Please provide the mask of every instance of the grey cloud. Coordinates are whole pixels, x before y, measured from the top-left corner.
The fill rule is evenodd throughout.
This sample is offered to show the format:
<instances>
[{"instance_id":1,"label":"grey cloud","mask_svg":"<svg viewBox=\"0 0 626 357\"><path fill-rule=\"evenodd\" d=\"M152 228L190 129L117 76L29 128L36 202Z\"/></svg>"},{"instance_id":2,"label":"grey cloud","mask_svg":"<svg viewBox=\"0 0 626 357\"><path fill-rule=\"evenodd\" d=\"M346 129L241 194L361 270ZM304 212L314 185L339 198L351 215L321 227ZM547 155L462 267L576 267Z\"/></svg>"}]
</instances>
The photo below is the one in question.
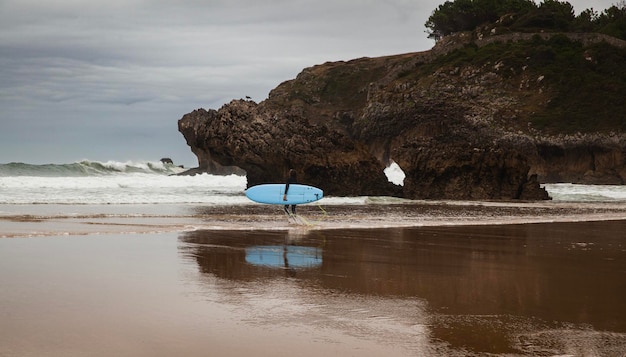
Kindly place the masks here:
<instances>
[{"instance_id":1,"label":"grey cloud","mask_svg":"<svg viewBox=\"0 0 626 357\"><path fill-rule=\"evenodd\" d=\"M185 113L200 107L216 108L233 99L250 95L257 101L263 100L272 88L293 77L305 67L329 61L378 56L429 49L434 43L427 39L423 25L433 10L444 1L386 0L339 0L335 1L291 0L258 1L254 0L67 0L0 0L0 162L30 159L22 155L46 155L51 145L57 145L56 156L65 151L69 157L83 151L80 146L90 140L78 140L91 134L95 128L102 134L90 149L90 154L101 150L101 156L118 155L124 145L116 132L139 133L144 132L163 139L158 143L149 140L125 145L128 155L164 150L188 151L176 129L176 120ZM581 6L602 9L611 5L610 1L594 1ZM39 142L48 149L35 149ZM103 158L124 160L123 156ZM40 156L30 161L47 160ZM24 150L24 139L30 149Z\"/></svg>"}]
</instances>

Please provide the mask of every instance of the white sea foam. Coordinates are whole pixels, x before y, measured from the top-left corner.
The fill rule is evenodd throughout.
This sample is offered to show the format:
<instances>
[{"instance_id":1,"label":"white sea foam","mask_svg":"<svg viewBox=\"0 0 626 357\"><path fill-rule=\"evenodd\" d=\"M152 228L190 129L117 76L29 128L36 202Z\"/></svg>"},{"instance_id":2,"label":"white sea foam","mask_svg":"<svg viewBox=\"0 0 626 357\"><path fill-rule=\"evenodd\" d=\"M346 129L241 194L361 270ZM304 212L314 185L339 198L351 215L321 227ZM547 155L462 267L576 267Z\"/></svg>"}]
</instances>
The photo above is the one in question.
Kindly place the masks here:
<instances>
[{"instance_id":1,"label":"white sea foam","mask_svg":"<svg viewBox=\"0 0 626 357\"><path fill-rule=\"evenodd\" d=\"M44 204L52 203L61 204L128 204L151 203L226 203L231 204L245 201L244 191L247 182L245 177L233 175L227 176L202 175L190 176L172 176L137 173L103 176L69 177L38 177L34 176L6 177L0 178L0 203L9 204L29 204L33 203Z\"/></svg>"},{"instance_id":2,"label":"white sea foam","mask_svg":"<svg viewBox=\"0 0 626 357\"><path fill-rule=\"evenodd\" d=\"M235 175L223 176L212 175L176 176L171 174L182 172L182 168L157 162L97 162L85 160L77 163L65 164L33 165L18 163L0 165L0 204L142 204L149 203L166 204L189 203L230 204L246 202L244 193L247 181L245 177Z\"/></svg>"},{"instance_id":3,"label":"white sea foam","mask_svg":"<svg viewBox=\"0 0 626 357\"><path fill-rule=\"evenodd\" d=\"M554 201L573 202L626 202L626 186L620 185L585 185L565 183L560 183L558 184L547 184L543 185L553 199Z\"/></svg>"},{"instance_id":4,"label":"white sea foam","mask_svg":"<svg viewBox=\"0 0 626 357\"><path fill-rule=\"evenodd\" d=\"M245 196L247 177L235 175L223 176L212 175L176 176L171 174L183 170L172 165L165 165L160 162L97 162L85 160L78 163L59 165L32 165L16 163L0 165L0 204L171 204L196 203L214 205L227 205L252 204ZM593 202L626 203L626 186L555 184L543 185L556 202ZM326 205L350 205L393 204L407 202L404 200L388 197L325 197L320 203ZM400 168L392 165L387 171L389 178L400 185L404 181L404 174Z\"/></svg>"}]
</instances>

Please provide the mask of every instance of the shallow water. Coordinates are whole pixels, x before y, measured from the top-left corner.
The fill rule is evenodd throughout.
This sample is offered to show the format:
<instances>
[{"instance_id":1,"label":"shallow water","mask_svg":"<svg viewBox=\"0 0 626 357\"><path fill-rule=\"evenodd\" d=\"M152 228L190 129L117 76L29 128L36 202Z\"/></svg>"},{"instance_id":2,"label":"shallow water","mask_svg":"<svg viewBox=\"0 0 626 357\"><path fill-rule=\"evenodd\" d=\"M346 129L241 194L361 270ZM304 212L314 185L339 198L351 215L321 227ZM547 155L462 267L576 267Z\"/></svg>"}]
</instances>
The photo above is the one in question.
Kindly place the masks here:
<instances>
[{"instance_id":1,"label":"shallow water","mask_svg":"<svg viewBox=\"0 0 626 357\"><path fill-rule=\"evenodd\" d=\"M283 229L203 229L155 234L111 234L0 239L0 356L138 356L203 355L310 356L328 355L389 356L455 356L478 355L541 356L622 356L626 350L626 245L626 221L524 224L516 225L436 226L366 229L323 229L289 225Z\"/></svg>"},{"instance_id":2,"label":"shallow water","mask_svg":"<svg viewBox=\"0 0 626 357\"><path fill-rule=\"evenodd\" d=\"M0 205L0 237L26 237L68 235L156 233L216 229L235 230L290 230L294 228L318 229L379 228L478 225L494 225L527 223L626 220L626 207L625 203L552 202L422 201L414 201L386 198L367 198L367 204L336 204L320 205L314 204L298 205L298 219L289 219L280 205L244 204L223 205L187 204L86 204L82 205L66 204L40 204Z\"/></svg>"}]
</instances>

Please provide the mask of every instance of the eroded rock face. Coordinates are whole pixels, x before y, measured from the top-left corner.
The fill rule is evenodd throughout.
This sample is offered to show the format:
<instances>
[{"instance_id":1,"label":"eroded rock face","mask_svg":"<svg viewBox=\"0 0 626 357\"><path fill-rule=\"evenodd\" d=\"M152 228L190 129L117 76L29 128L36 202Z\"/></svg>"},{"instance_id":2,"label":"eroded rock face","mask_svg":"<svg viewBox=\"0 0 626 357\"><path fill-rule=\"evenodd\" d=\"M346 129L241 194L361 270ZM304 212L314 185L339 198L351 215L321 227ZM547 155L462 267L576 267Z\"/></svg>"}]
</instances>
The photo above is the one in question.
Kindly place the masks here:
<instances>
[{"instance_id":1,"label":"eroded rock face","mask_svg":"<svg viewBox=\"0 0 626 357\"><path fill-rule=\"evenodd\" d=\"M383 172L384 165L368 152L366 147L355 142L343 134L329 129L324 125L311 124L307 119L288 112L277 113L253 102L240 100L233 101L218 111L199 109L184 116L179 122L179 128L198 157L201 166L210 167L215 161L223 166L236 166L246 171L249 186L264 183L284 182L290 168L297 169L299 181L323 188L328 195L387 195L398 194L398 188L388 182Z\"/></svg>"},{"instance_id":2,"label":"eroded rock face","mask_svg":"<svg viewBox=\"0 0 626 357\"><path fill-rule=\"evenodd\" d=\"M257 105L253 101L233 101L217 111L200 109L185 115L179 122L179 128L198 157L201 167L236 166L246 171L249 185L283 181L289 168L296 168L300 181L323 188L328 195L354 196L363 195L391 195L415 198L488 199L547 199L547 194L540 187L535 178L528 178L529 165L525 157L512 148L502 143L491 144L494 136L476 128L464 126L461 118L439 121L423 120L419 125L364 128L360 128L358 134L349 130L355 126L352 121L340 116L330 123L313 123L297 112L268 109L266 104ZM383 172L391 157L401 166L407 175L403 188L390 184Z\"/></svg>"},{"instance_id":3,"label":"eroded rock face","mask_svg":"<svg viewBox=\"0 0 626 357\"><path fill-rule=\"evenodd\" d=\"M592 183L624 183L626 142L621 136L608 142L598 133L593 145L577 140L567 142L531 129L524 120L530 111L539 111L550 102L550 89L540 76L536 78L523 71L514 78L497 63L489 66L476 67L469 64L462 67L433 69L428 75L411 75L425 66L436 56L431 51L421 53L329 63L305 69L293 80L284 82L271 92L268 99L258 104L248 100L234 100L218 110L197 109L179 119L179 129L198 158L200 169L215 173L240 168L246 171L249 186L262 183L283 182L290 168L297 169L299 181L322 188L327 195L346 196L369 195L393 195L416 199L506 199L540 200L550 198L538 183L561 181ZM382 171L392 160L399 164L406 175L403 187L390 184Z\"/></svg>"},{"instance_id":4,"label":"eroded rock face","mask_svg":"<svg viewBox=\"0 0 626 357\"><path fill-rule=\"evenodd\" d=\"M532 171L537 174L542 182L564 182L586 184L597 184L620 185L626 184L626 138L613 135L588 135L576 138L556 139L549 141L541 141L537 143L537 156L533 159Z\"/></svg>"}]
</instances>

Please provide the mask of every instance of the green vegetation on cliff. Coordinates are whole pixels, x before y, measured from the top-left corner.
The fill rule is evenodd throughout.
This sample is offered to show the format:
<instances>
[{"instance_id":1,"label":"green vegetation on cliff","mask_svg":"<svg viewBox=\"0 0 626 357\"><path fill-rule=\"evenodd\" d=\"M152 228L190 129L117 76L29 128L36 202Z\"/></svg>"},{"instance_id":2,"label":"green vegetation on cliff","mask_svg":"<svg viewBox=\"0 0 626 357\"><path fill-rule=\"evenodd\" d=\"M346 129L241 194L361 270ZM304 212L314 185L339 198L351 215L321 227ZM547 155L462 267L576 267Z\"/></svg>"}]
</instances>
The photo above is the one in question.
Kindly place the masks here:
<instances>
[{"instance_id":1,"label":"green vegetation on cliff","mask_svg":"<svg viewBox=\"0 0 626 357\"><path fill-rule=\"evenodd\" d=\"M626 5L614 6L600 14L588 10L575 17L569 3L547 0L538 6L527 0L492 1L482 0L459 0L446 3L433 13L439 15L446 13L442 8L450 7L458 11L464 5L466 15L476 9L481 9L484 16L474 22L485 21L471 31L456 32L440 39L431 51L375 58L362 58L344 62L330 62L305 69L293 80L285 82L270 93L269 106L296 109L298 113L306 114L313 123L325 122L329 119L349 131L374 133L379 136L391 135L415 120L438 120L445 118L469 117L510 132L538 133L544 135L626 132L626 70L626 40L595 32L571 32L565 28L619 29L626 23ZM379 126L377 131L366 130L373 125ZM390 129L393 133L381 129L381 124ZM560 16L568 21L555 21Z\"/></svg>"},{"instance_id":2,"label":"green vegetation on cliff","mask_svg":"<svg viewBox=\"0 0 626 357\"><path fill-rule=\"evenodd\" d=\"M614 5L600 13L592 9L586 9L576 16L572 5L566 1L546 0L538 4L531 0L457 0L453 1L447 1L434 10L425 25L431 38L438 40L445 36L458 32L472 31L486 24L496 24L500 27L516 32L535 32L539 30L555 32L563 31L572 32L596 32L622 39L626 39L626 1Z\"/></svg>"},{"instance_id":3,"label":"green vegetation on cliff","mask_svg":"<svg viewBox=\"0 0 626 357\"><path fill-rule=\"evenodd\" d=\"M413 74L423 76L443 68L462 68L470 65L476 67L498 67L498 72L510 81L509 86L520 82L522 77L540 80L548 102L542 109L531 110L527 119L533 127L551 133L568 133L602 131L626 131L626 102L623 97L626 92L626 48L619 48L604 42L600 42L584 46L581 42L572 40L564 35L556 34L545 40L537 34L527 41L494 42L481 48L473 43L436 59Z\"/></svg>"}]
</instances>

